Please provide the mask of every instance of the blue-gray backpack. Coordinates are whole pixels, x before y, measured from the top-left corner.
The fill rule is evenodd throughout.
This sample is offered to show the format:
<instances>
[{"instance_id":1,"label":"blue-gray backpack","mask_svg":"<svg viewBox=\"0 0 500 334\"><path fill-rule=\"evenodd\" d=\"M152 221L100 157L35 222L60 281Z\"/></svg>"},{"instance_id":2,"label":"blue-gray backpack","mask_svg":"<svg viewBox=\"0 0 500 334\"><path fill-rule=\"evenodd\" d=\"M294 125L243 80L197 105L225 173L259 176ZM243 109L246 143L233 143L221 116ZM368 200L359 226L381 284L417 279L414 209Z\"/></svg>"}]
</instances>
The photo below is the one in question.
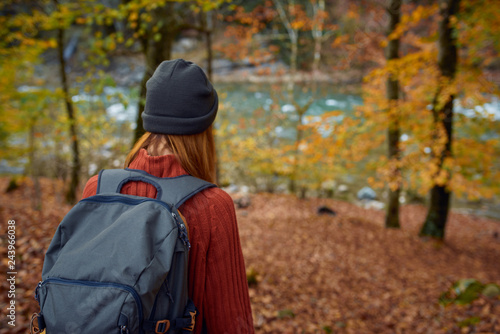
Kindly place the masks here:
<instances>
[{"instance_id":1,"label":"blue-gray backpack","mask_svg":"<svg viewBox=\"0 0 500 334\"><path fill-rule=\"evenodd\" d=\"M139 170L126 169L122 170L102 170L99 174L96 195L83 199L72 208L59 225L45 256L41 280L36 289L35 297L40 306L40 311L31 321L38 320L38 331L48 334L151 333L191 333L194 329L196 309L193 303L188 297L188 251L190 247L186 225L178 210L185 201L202 190L215 185L188 175L171 178L158 178ZM120 190L128 181L142 181L157 187L157 199L121 194Z\"/></svg>"}]
</instances>

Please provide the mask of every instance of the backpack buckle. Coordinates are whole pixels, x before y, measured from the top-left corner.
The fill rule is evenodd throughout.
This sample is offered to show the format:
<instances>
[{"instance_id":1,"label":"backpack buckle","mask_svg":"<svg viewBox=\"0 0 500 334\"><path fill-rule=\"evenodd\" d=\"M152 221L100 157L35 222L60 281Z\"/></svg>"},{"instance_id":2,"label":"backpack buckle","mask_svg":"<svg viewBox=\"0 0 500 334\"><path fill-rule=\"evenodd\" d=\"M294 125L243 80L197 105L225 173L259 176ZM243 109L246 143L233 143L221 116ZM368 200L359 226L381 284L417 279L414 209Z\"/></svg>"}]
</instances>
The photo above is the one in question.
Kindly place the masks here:
<instances>
[{"instance_id":1,"label":"backpack buckle","mask_svg":"<svg viewBox=\"0 0 500 334\"><path fill-rule=\"evenodd\" d=\"M33 334L45 334L46 325L44 320L44 316L40 310L40 313L34 313L31 318L30 325L30 333Z\"/></svg>"},{"instance_id":2,"label":"backpack buckle","mask_svg":"<svg viewBox=\"0 0 500 334\"><path fill-rule=\"evenodd\" d=\"M161 320L156 322L155 333L158 334L164 334L169 330L170 326L170 321L168 320Z\"/></svg>"},{"instance_id":3,"label":"backpack buckle","mask_svg":"<svg viewBox=\"0 0 500 334\"><path fill-rule=\"evenodd\" d=\"M195 324L196 310L193 312L189 312L189 313L191 317L191 323L189 327L182 328L185 330L192 331L194 331Z\"/></svg>"}]
</instances>

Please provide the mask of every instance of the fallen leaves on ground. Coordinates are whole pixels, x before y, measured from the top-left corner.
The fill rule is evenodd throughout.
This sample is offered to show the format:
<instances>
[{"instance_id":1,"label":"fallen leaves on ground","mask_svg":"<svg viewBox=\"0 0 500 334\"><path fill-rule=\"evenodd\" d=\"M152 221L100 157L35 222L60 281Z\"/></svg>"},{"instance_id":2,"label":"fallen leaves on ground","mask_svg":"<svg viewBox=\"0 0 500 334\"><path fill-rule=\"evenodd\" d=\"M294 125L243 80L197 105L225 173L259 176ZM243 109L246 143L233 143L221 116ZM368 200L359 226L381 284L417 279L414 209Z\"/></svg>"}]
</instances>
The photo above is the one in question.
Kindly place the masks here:
<instances>
[{"instance_id":1,"label":"fallen leaves on ground","mask_svg":"<svg viewBox=\"0 0 500 334\"><path fill-rule=\"evenodd\" d=\"M239 227L247 266L258 279L250 290L257 333L474 333L479 332L500 333L500 299L481 298L471 305L442 307L438 303L440 295L459 279L472 277L484 282L500 282L500 222L467 215L451 214L448 224L446 242L440 243L430 239L422 239L416 236L427 212L423 206L403 206L401 217L402 230L384 229L384 212L362 209L353 204L327 199L314 199L300 200L291 196L262 194L253 196L251 209L238 211ZM324 205L336 211L336 216L318 216L315 209ZM472 325L462 327L470 318Z\"/></svg>"},{"instance_id":2,"label":"fallen leaves on ground","mask_svg":"<svg viewBox=\"0 0 500 334\"><path fill-rule=\"evenodd\" d=\"M452 305L445 307L438 305L439 298L455 281L465 278L473 278L484 283L500 283L500 222L470 215L451 213L444 243L417 237L418 231L427 211L424 206L409 205L402 208L400 230L388 230L383 227L384 212L362 209L353 204L329 199L312 199L302 200L286 195L257 194L251 196L251 207L237 210L241 240L247 269L251 283L250 292L256 333L500 333L500 298L481 297L468 305ZM71 207L63 204L62 185L42 178L42 211L31 209L32 185L25 179L19 189L4 194L9 178L0 178L0 209L2 233L7 233L7 220L16 219L16 327L12 328L5 322L8 282L2 279L0 302L2 318L0 333L25 333L32 313L38 310L33 291L41 276L44 254L58 224ZM324 205L336 211L337 216L317 215L316 208ZM3 259L7 253L6 238L2 237L0 248Z\"/></svg>"}]
</instances>

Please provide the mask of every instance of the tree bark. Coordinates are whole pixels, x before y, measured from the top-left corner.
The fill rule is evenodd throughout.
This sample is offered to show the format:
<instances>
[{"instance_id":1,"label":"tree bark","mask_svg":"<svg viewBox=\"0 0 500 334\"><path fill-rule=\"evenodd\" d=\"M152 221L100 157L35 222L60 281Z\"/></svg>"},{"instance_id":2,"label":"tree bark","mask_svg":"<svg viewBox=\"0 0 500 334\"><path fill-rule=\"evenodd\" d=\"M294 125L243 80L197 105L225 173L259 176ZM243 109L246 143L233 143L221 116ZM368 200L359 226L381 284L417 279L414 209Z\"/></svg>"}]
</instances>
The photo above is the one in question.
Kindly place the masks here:
<instances>
[{"instance_id":1,"label":"tree bark","mask_svg":"<svg viewBox=\"0 0 500 334\"><path fill-rule=\"evenodd\" d=\"M203 32L205 36L205 41L207 56L207 75L208 79L212 82L213 72L213 59L212 36L213 26L212 13L201 11L201 27ZM219 155L219 151L217 142L217 139L214 132L214 137L216 152L216 164L215 168L216 176L216 184L220 184L220 164L217 158Z\"/></svg>"},{"instance_id":2,"label":"tree bark","mask_svg":"<svg viewBox=\"0 0 500 334\"><path fill-rule=\"evenodd\" d=\"M304 116L307 111L311 105L314 101L311 97L308 102L304 106L300 106L298 103L294 103L295 108L297 109L298 119L296 125L296 136L294 148L293 158L292 169L289 182L289 191L293 194L295 194L297 190L297 185L296 185L299 163L300 155L300 144L302 140L303 136L303 130L301 127L304 121ZM300 198L303 198L305 191L303 191Z\"/></svg>"},{"instance_id":3,"label":"tree bark","mask_svg":"<svg viewBox=\"0 0 500 334\"><path fill-rule=\"evenodd\" d=\"M36 151L35 130L37 119L36 115L29 119L29 137L28 141L29 145L29 172L34 184L33 191L31 199L32 209L38 211L42 211L42 190L40 186L39 177L39 167L41 166L36 166L37 162Z\"/></svg>"},{"instance_id":4,"label":"tree bark","mask_svg":"<svg viewBox=\"0 0 500 334\"><path fill-rule=\"evenodd\" d=\"M296 129L297 133L295 142L295 146L293 156L292 169L289 181L289 190L291 193L295 193L297 188L296 183L299 154L299 146L302 139L302 131L299 127L302 125L303 115L311 103L308 103L305 109L299 106L294 99L294 92L297 68L298 48L298 29L295 29L292 25L291 18L295 9L295 3L293 0L289 0L287 3L288 15L281 0L273 0L279 16L287 32L290 43L290 71L289 69L290 79L287 84L287 94L288 102L296 107L298 118Z\"/></svg>"},{"instance_id":5,"label":"tree bark","mask_svg":"<svg viewBox=\"0 0 500 334\"><path fill-rule=\"evenodd\" d=\"M441 20L439 24L438 57L438 65L442 78L448 83L454 79L457 67L458 57L456 36L450 24L450 18L458 13L460 0L444 0L440 2L440 8ZM420 236L430 236L439 239L444 239L446 225L449 209L451 194L448 185L450 178L449 174L443 184L435 184L431 190L430 195L430 202L427 216L420 232ZM438 96L442 92L444 87L439 86L434 100L432 111L436 128L443 127L446 138L446 143L443 151L439 154L438 161L438 174L442 169L445 158L452 156L453 105L454 95L449 95L445 104L441 107L437 104Z\"/></svg>"},{"instance_id":6,"label":"tree bark","mask_svg":"<svg viewBox=\"0 0 500 334\"><path fill-rule=\"evenodd\" d=\"M400 159L400 136L399 113L397 109L393 110L394 106L397 102L399 98L399 84L398 79L390 75L387 80L387 89L386 93L390 106L388 114L389 118L388 139L388 155L389 161L396 161L397 164L392 172L392 177L397 180L397 186L394 190L389 186L389 195L386 212L385 225L388 228L400 228L399 217L399 202L401 183L401 171L398 163ZM389 23L389 28L387 32L387 36L394 32L400 21L400 14L401 0L391 0L388 10L390 18ZM400 38L390 40L388 44L386 57L388 62L399 58L399 50Z\"/></svg>"},{"instance_id":7,"label":"tree bark","mask_svg":"<svg viewBox=\"0 0 500 334\"><path fill-rule=\"evenodd\" d=\"M151 27L157 25L160 27L158 31L160 38L155 38L156 33L149 31L143 43L143 49L146 59L146 69L141 84L141 88L138 106L138 112L136 122L137 125L135 131L133 145L145 132L142 123L142 112L144 111L146 95L146 83L153 74L156 68L165 60L171 59L173 41L179 30L179 26L176 22L174 15L174 3L168 2L163 6L156 8L152 14L153 20Z\"/></svg>"},{"instance_id":8,"label":"tree bark","mask_svg":"<svg viewBox=\"0 0 500 334\"><path fill-rule=\"evenodd\" d=\"M302 140L303 134L303 130L300 128L303 123L303 117L307 108L304 109L299 107L298 112L299 117L297 122L296 131L296 136L294 148L294 153L292 169L289 182L289 191L293 194L295 194L297 189L296 185L298 168L299 161L300 155L300 143Z\"/></svg>"},{"instance_id":9,"label":"tree bark","mask_svg":"<svg viewBox=\"0 0 500 334\"><path fill-rule=\"evenodd\" d=\"M212 17L212 12L206 12L202 11L201 16L201 23L203 32L205 36L205 40L207 56L207 76L210 81L212 81L213 69L212 65L213 61L212 35L213 28L212 26L213 22Z\"/></svg>"},{"instance_id":10,"label":"tree bark","mask_svg":"<svg viewBox=\"0 0 500 334\"><path fill-rule=\"evenodd\" d=\"M290 42L290 79L288 82L287 88L289 100L290 104L293 99L293 93L295 84L297 67L298 49L298 29L292 28L291 20L285 11L283 3L279 0L273 0L279 16L287 32ZM295 5L294 1L291 1L288 5L289 13L294 12Z\"/></svg>"},{"instance_id":11,"label":"tree bark","mask_svg":"<svg viewBox=\"0 0 500 334\"><path fill-rule=\"evenodd\" d=\"M69 86L66 71L66 61L64 57L64 29L59 27L57 36L58 42L58 56L60 64L60 74L64 97L69 123L69 132L71 140L72 152L71 178L69 187L66 193L66 201L73 204L76 200L76 194L79 183L79 179L81 166L79 154L79 144L77 134L75 113L74 108L69 91Z\"/></svg>"},{"instance_id":12,"label":"tree bark","mask_svg":"<svg viewBox=\"0 0 500 334\"><path fill-rule=\"evenodd\" d=\"M321 57L322 43L324 38L323 34L324 24L324 19L322 16L325 9L325 0L320 0L312 3L315 22L313 27L312 32L314 43L314 54L312 68L312 72L314 76L319 72L319 68Z\"/></svg>"},{"instance_id":13,"label":"tree bark","mask_svg":"<svg viewBox=\"0 0 500 334\"><path fill-rule=\"evenodd\" d=\"M292 35L290 35L291 46L290 65L290 80L288 86L288 92L289 96L293 96L294 94L294 90L296 79L297 68L298 48L298 34L295 30Z\"/></svg>"}]
</instances>

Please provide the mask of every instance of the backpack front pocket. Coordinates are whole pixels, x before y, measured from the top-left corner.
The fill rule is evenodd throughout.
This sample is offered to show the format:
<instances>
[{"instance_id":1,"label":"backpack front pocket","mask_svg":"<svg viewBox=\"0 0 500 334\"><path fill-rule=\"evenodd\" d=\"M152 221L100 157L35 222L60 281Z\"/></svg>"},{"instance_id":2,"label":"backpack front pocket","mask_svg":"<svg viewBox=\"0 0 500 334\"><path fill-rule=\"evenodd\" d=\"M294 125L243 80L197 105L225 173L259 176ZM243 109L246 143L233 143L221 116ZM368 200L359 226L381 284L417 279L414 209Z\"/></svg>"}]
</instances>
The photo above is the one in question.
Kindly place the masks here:
<instances>
[{"instance_id":1,"label":"backpack front pocket","mask_svg":"<svg viewBox=\"0 0 500 334\"><path fill-rule=\"evenodd\" d=\"M39 284L36 294L45 323L47 334L54 333L62 334L107 333L141 333L143 314L141 300L135 289L127 285L110 282L101 282L78 280L72 280L60 278L49 278Z\"/></svg>"}]
</instances>

